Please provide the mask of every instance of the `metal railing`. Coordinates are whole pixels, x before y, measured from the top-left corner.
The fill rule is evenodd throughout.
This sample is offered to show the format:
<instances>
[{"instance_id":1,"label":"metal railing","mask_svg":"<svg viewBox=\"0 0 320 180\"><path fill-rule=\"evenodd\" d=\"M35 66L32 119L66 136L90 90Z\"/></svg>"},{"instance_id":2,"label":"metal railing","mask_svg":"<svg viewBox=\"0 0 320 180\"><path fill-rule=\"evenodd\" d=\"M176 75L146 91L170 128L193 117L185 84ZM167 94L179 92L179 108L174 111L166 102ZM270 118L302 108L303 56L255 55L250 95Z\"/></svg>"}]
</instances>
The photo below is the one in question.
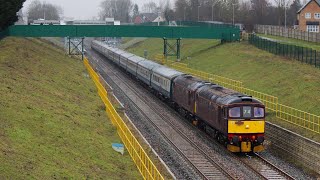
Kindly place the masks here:
<instances>
[{"instance_id":1,"label":"metal railing","mask_svg":"<svg viewBox=\"0 0 320 180\"><path fill-rule=\"evenodd\" d=\"M316 133L320 133L320 116L319 116L303 111L284 105L280 104L276 105L278 106L277 117L288 122L296 125L300 127L305 128L311 131Z\"/></svg>"},{"instance_id":2,"label":"metal railing","mask_svg":"<svg viewBox=\"0 0 320 180\"><path fill-rule=\"evenodd\" d=\"M246 88L243 87L241 92L245 94L250 95L258 99L263 102L267 110L270 110L274 112L277 112L278 101L278 97L277 97L263 93Z\"/></svg>"},{"instance_id":3,"label":"metal railing","mask_svg":"<svg viewBox=\"0 0 320 180\"><path fill-rule=\"evenodd\" d=\"M204 80L209 81L234 90L254 97L263 102L267 110L271 111L276 113L276 117L280 119L295 125L306 129L316 133L320 133L320 116L315 115L310 113L287 106L283 105L278 102L278 97L267 94L250 89L244 87L242 82L225 77L212 74L190 68L189 69L188 64L177 62L170 61L166 61L162 55L162 59L158 54L157 59L158 62L163 62L167 66L191 75L198 77Z\"/></svg>"},{"instance_id":4,"label":"metal railing","mask_svg":"<svg viewBox=\"0 0 320 180\"><path fill-rule=\"evenodd\" d=\"M119 135L124 144L133 160L144 179L148 179L163 180L163 177L148 155L139 143L138 141L124 122L115 109L108 98L106 90L100 82L99 76L93 69L86 58L84 58L84 64L93 80L98 89L98 93L104 103L106 107L106 112L113 125L116 126Z\"/></svg>"},{"instance_id":5,"label":"metal railing","mask_svg":"<svg viewBox=\"0 0 320 180\"><path fill-rule=\"evenodd\" d=\"M249 36L249 43L257 47L257 48L265 50L271 53L289 58L297 60L303 63L309 64L314 66L320 68L320 52L317 51L310 48L299 46L287 44L281 43L283 42L278 42L274 40L268 39L251 34Z\"/></svg>"}]
</instances>

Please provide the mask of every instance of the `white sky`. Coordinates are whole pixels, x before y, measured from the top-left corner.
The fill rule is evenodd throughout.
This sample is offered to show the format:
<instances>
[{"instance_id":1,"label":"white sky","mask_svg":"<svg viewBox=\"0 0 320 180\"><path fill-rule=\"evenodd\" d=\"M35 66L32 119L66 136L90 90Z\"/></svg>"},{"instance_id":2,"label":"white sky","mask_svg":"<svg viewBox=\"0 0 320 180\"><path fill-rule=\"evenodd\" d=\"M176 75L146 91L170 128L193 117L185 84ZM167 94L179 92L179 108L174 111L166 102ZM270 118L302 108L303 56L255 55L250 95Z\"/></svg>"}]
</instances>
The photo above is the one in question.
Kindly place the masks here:
<instances>
[{"instance_id":1,"label":"white sky","mask_svg":"<svg viewBox=\"0 0 320 180\"><path fill-rule=\"evenodd\" d=\"M46 0L44 1L48 3L52 3L53 4L58 5L63 8L65 17L72 17L75 19L90 19L95 16L97 16L99 11L100 11L99 7L100 3L104 0ZM130 0L134 3L137 3L141 10L141 7L144 3L152 1L158 4L160 0ZM27 0L24 4L23 13L26 15L29 4L34 0ZM43 0L39 0L43 2L44 0ZM173 0L169 1L173 2Z\"/></svg>"}]
</instances>

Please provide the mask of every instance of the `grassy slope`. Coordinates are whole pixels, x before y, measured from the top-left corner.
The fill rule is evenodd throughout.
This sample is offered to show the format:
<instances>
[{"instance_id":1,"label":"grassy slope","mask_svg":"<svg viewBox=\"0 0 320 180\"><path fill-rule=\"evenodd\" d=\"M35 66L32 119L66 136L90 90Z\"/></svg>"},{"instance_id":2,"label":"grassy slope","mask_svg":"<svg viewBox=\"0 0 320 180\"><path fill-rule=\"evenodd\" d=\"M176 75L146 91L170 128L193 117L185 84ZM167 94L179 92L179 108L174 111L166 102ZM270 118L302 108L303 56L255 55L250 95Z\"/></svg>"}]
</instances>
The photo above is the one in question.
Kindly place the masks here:
<instances>
[{"instance_id":1,"label":"grassy slope","mask_svg":"<svg viewBox=\"0 0 320 180\"><path fill-rule=\"evenodd\" d=\"M268 35L262 34L258 34L258 36L266 37L269 38L282 41L281 43L284 44L288 44L300 46L310 48L315 50L320 51L320 44L318 43L305 41L296 39L283 37L279 36Z\"/></svg>"},{"instance_id":2,"label":"grassy slope","mask_svg":"<svg viewBox=\"0 0 320 180\"><path fill-rule=\"evenodd\" d=\"M40 179L59 178L68 178L81 179L88 178L137 179L141 177L127 152L123 156L113 151L110 143L121 142L114 128L106 117L103 104L96 92L96 88L88 75L81 61L66 57L63 52L41 41L34 39L6 38L0 42L0 132L0 179L24 179L35 178Z\"/></svg>"},{"instance_id":3,"label":"grassy slope","mask_svg":"<svg viewBox=\"0 0 320 180\"><path fill-rule=\"evenodd\" d=\"M201 52L206 51L210 49L219 44L220 41L214 40L199 40L191 39L193 40L187 39L183 39L181 42L182 50L181 55L181 59L185 59L188 57L193 57L200 53ZM163 40L161 39L157 39L151 38L153 39L148 39L141 43L136 44L135 46L131 47L127 50L140 56L144 56L144 50L148 50L148 58L152 58L156 55L162 55L163 53ZM171 42L170 40L170 44L174 44L176 40L172 40ZM174 56L169 58L174 59Z\"/></svg>"},{"instance_id":4,"label":"grassy slope","mask_svg":"<svg viewBox=\"0 0 320 180\"><path fill-rule=\"evenodd\" d=\"M182 56L191 56L190 60L185 58L181 61L189 64L189 67L220 75L242 81L245 87L258 91L279 97L279 102L286 105L290 106L315 114L320 115L320 70L309 65L300 63L300 62L280 57L256 48L246 42L229 43L211 48L208 48L216 42L205 40L184 40L184 45L182 51ZM161 53L163 48L161 43L152 39L148 39L143 43L141 43L134 47L127 50L142 56L143 50L146 49L154 54ZM295 127L272 118L271 121L298 132L317 141L320 141L319 135ZM202 42L201 46L196 43Z\"/></svg>"}]
</instances>

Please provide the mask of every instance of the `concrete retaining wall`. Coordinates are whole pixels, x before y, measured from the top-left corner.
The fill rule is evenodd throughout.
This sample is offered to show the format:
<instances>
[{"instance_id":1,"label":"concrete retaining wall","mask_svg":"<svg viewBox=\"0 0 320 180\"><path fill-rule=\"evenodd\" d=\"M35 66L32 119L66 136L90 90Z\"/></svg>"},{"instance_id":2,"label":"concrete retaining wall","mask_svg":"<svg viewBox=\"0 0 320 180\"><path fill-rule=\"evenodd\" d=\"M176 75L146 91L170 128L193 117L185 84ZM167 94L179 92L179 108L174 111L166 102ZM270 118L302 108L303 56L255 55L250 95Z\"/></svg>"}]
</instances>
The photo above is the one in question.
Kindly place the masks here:
<instances>
[{"instance_id":1,"label":"concrete retaining wall","mask_svg":"<svg viewBox=\"0 0 320 180\"><path fill-rule=\"evenodd\" d=\"M320 174L320 143L315 142L295 133L288 130L282 128L274 124L267 122L266 125L266 139L271 140L270 149L278 153L291 161L295 162L297 164L302 165Z\"/></svg>"}]
</instances>

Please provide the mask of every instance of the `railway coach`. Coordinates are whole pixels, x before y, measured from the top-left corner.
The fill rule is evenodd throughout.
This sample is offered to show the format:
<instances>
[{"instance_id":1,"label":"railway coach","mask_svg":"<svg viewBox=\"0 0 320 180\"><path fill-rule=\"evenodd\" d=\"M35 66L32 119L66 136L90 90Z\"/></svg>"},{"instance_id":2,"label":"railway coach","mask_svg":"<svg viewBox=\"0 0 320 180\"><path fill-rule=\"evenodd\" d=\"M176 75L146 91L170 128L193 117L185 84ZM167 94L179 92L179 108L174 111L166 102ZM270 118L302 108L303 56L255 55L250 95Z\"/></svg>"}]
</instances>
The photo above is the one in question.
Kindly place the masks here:
<instances>
[{"instance_id":1,"label":"railway coach","mask_svg":"<svg viewBox=\"0 0 320 180\"><path fill-rule=\"evenodd\" d=\"M189 119L191 119L195 125L202 127L207 133L218 139L218 141L225 145L230 152L259 152L263 150L264 135L265 127L265 106L259 101L251 97L215 84L203 81L200 79L153 62L143 58L116 48L112 48L98 41L93 41L92 48L105 56L127 72L132 76L138 79L145 85L149 87L159 96L169 101L175 108Z\"/></svg>"}]
</instances>

